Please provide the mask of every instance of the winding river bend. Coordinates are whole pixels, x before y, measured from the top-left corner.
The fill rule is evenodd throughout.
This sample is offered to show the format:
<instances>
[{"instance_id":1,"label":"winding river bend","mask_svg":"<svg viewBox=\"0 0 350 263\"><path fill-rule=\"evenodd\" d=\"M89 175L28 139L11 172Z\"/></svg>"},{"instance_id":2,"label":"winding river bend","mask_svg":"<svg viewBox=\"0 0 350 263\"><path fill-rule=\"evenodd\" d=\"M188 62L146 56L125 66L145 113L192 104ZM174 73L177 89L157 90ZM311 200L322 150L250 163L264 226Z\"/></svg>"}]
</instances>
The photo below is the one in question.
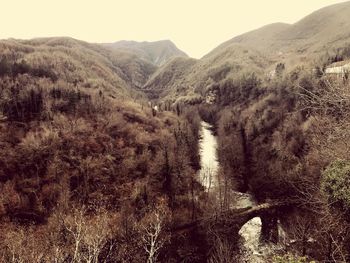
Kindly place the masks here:
<instances>
[{"instance_id":1,"label":"winding river bend","mask_svg":"<svg viewBox=\"0 0 350 263\"><path fill-rule=\"evenodd\" d=\"M223 190L222 181L220 177L220 166L218 160L217 153L218 141L212 130L212 127L209 123L202 121L201 126L200 151L201 169L199 175L201 184L205 187L209 197L212 199L223 199L218 196L222 196L222 192L228 190ZM244 225L239 232L241 239L239 243L239 253L242 262L250 262L254 263L265 262L271 255L274 251L282 249L282 242L276 245L272 244L263 244L260 242L261 220L259 217L255 217ZM231 208L243 208L256 205L256 203L252 195L229 190L230 191L225 194L229 196L227 203L227 206ZM284 235L283 231L280 227L279 232L280 237ZM213 202L216 206L220 206L220 202Z\"/></svg>"}]
</instances>

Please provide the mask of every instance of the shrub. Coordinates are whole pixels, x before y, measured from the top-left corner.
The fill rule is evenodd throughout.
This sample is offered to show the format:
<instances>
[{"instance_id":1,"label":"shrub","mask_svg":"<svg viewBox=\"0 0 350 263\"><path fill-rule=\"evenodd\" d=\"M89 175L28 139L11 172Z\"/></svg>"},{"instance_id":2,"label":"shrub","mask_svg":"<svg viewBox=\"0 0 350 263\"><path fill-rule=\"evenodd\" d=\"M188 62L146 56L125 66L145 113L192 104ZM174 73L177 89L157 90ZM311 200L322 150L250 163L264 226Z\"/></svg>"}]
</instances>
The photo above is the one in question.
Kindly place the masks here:
<instances>
[{"instance_id":1,"label":"shrub","mask_svg":"<svg viewBox=\"0 0 350 263\"><path fill-rule=\"evenodd\" d=\"M329 202L335 205L340 207L345 210L350 210L350 161L338 160L332 163L323 171L322 175L321 188L323 192L327 195Z\"/></svg>"},{"instance_id":2,"label":"shrub","mask_svg":"<svg viewBox=\"0 0 350 263\"><path fill-rule=\"evenodd\" d=\"M33 68L30 73L32 74L30 75L41 78L45 77L50 79L54 82L58 80L58 78L56 74L50 69L43 67L45 66L41 66L37 68Z\"/></svg>"},{"instance_id":3,"label":"shrub","mask_svg":"<svg viewBox=\"0 0 350 263\"><path fill-rule=\"evenodd\" d=\"M37 67L33 67L30 65L23 59L19 62L15 62L11 61L6 58L1 58L0 61L0 77L3 76L10 76L15 77L19 75L20 74L28 74L35 77L44 78L48 78L52 81L54 82L58 80L58 77L55 72L43 65L41 65Z\"/></svg>"},{"instance_id":4,"label":"shrub","mask_svg":"<svg viewBox=\"0 0 350 263\"><path fill-rule=\"evenodd\" d=\"M210 69L208 73L209 77L211 77L215 82L220 81L220 80L225 78L230 71L232 69L230 65L226 64Z\"/></svg>"},{"instance_id":5,"label":"shrub","mask_svg":"<svg viewBox=\"0 0 350 263\"><path fill-rule=\"evenodd\" d=\"M8 60L4 58L3 58L1 59L0 60L0 76L2 76L9 75L11 72L11 66Z\"/></svg>"},{"instance_id":6,"label":"shrub","mask_svg":"<svg viewBox=\"0 0 350 263\"><path fill-rule=\"evenodd\" d=\"M41 90L37 90L31 89L29 91L25 91L20 94L16 90L12 89L12 96L9 100L4 103L3 108L4 115L11 121L23 121L23 122L32 120L40 117L43 109L43 94Z\"/></svg>"},{"instance_id":7,"label":"shrub","mask_svg":"<svg viewBox=\"0 0 350 263\"><path fill-rule=\"evenodd\" d=\"M79 110L82 112L87 112L92 108L91 101L91 96L88 94L79 90L75 90L64 88L54 88L50 91L50 95L54 100L52 107L53 112L69 113L73 113Z\"/></svg>"},{"instance_id":8,"label":"shrub","mask_svg":"<svg viewBox=\"0 0 350 263\"><path fill-rule=\"evenodd\" d=\"M31 68L29 64L24 60L22 60L22 61L18 63L16 62L13 64L12 69L12 75L14 76L18 76L16 75L21 74L30 73L32 69Z\"/></svg>"}]
</instances>

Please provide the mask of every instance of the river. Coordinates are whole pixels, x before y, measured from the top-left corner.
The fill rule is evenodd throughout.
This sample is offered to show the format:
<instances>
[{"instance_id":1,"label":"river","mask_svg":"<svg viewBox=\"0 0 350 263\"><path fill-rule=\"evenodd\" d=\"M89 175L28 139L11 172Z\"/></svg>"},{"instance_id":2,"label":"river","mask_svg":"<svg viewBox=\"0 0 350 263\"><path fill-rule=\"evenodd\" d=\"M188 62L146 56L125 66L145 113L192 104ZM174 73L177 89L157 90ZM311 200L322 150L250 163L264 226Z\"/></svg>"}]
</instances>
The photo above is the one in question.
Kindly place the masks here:
<instances>
[{"instance_id":1,"label":"river","mask_svg":"<svg viewBox=\"0 0 350 263\"><path fill-rule=\"evenodd\" d=\"M201 169L199 175L200 182L204 187L211 199L215 199L214 205L219 206L219 202L217 200L222 199L223 185L222 180L220 177L220 167L217 156L217 150L218 144L217 139L212 130L212 125L203 121L201 123L200 151ZM260 242L261 222L260 218L256 217L249 221L240 229L239 233L240 237L239 246L240 262L251 262L253 263L266 262L276 250L282 249L282 242L276 245L274 244L264 244ZM257 205L252 195L245 193L236 192L229 189L225 194L229 196L228 201L228 207L233 208L242 208ZM279 235L284 237L284 232L280 226L279 229Z\"/></svg>"}]
</instances>

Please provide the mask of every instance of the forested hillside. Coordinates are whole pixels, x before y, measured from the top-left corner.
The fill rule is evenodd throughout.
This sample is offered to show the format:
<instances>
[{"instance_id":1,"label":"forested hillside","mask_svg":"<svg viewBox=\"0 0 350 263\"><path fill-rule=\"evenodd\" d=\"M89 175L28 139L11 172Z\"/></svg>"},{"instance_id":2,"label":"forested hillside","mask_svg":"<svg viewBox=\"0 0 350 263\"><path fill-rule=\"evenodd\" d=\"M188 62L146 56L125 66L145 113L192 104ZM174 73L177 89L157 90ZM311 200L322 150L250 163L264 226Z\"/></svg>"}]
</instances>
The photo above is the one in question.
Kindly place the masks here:
<instances>
[{"instance_id":1,"label":"forested hillside","mask_svg":"<svg viewBox=\"0 0 350 263\"><path fill-rule=\"evenodd\" d=\"M148 231L152 230L154 219L165 228L165 222L181 222L195 213L187 195L194 190L193 179L198 166L197 146L198 132L198 120L189 113L188 118L180 118L171 113L156 113L133 87L133 81L144 81L138 78L138 73L147 75L155 69L136 57L124 58L97 46L70 39L42 39L27 41L2 41L1 46L0 75L0 148L0 184L1 192L0 207L1 227L0 262L145 262L151 255L142 248L148 245ZM169 241L164 229L164 240ZM133 67L142 63L142 68ZM125 64L125 59L132 61Z\"/></svg>"},{"instance_id":2,"label":"forested hillside","mask_svg":"<svg viewBox=\"0 0 350 263\"><path fill-rule=\"evenodd\" d=\"M291 204L284 209L279 209L277 217L289 237L294 243L288 245L290 253L322 261L348 262L349 258L349 234L347 198L348 192L347 178L348 152L348 128L349 80L347 72L340 74L326 74L326 67L337 61L346 61L350 58L348 39L348 27L342 27L350 21L346 15L349 6L347 2L317 11L294 25L274 24L237 37L223 44L201 59L190 64L185 61L175 61L166 65L157 71L145 86L149 88L164 87L160 92L159 107L166 109L170 103L180 112L190 105L198 105L201 118L213 124L219 140L218 148L221 178L230 189L252 193L259 203L281 201ZM267 216L264 220L274 226L273 220ZM222 242L231 243L223 237ZM287 260L288 256L283 257L279 260Z\"/></svg>"},{"instance_id":3,"label":"forested hillside","mask_svg":"<svg viewBox=\"0 0 350 263\"><path fill-rule=\"evenodd\" d=\"M326 68L345 63L350 59L349 31L350 19L348 15L350 4L346 2L319 10L294 24L276 23L236 37L222 44L200 59L189 58L170 41L146 42L123 41L110 44L93 44L70 38L40 38L29 40L0 40L0 241L0 262L22 263L47 262L148 262L207 262L211 263L242 262L350 262L350 162L349 158L350 126L350 85L349 72L327 73Z\"/></svg>"}]
</instances>

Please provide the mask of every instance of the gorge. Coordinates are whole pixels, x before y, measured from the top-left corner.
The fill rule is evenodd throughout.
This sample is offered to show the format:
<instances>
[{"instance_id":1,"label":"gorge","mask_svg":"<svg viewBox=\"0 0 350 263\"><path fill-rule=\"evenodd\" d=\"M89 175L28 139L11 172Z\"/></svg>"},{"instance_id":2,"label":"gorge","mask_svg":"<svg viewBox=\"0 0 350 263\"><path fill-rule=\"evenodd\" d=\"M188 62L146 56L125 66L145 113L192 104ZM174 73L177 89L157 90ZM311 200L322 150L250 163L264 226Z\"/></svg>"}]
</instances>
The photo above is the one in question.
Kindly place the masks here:
<instances>
[{"instance_id":1,"label":"gorge","mask_svg":"<svg viewBox=\"0 0 350 263\"><path fill-rule=\"evenodd\" d=\"M257 203L252 195L248 193L243 193L231 190L224 190L224 184L219 176L220 170L220 165L218 161L217 150L217 139L213 131L213 126L206 122L201 121L201 128L199 145L201 169L199 173L199 179L205 190L208 194L209 202L213 202L215 206L220 206L223 199L228 198L223 196L224 194L229 196L228 205L228 210L238 210L236 209L248 210L257 206ZM278 250L283 251L286 241L285 233L279 223L278 226L278 234L277 241L273 242L264 239L261 229L262 227L262 223L260 217L253 217L252 219L240 226L239 232L240 240L238 243L237 253L239 259L245 262L253 262L251 263L265 262L274 255ZM237 223L233 220L232 220L231 224ZM237 215L244 218L244 215Z\"/></svg>"},{"instance_id":2,"label":"gorge","mask_svg":"<svg viewBox=\"0 0 350 263\"><path fill-rule=\"evenodd\" d=\"M180 262L203 263L270 262L275 263L350 262L350 78L346 68L350 60L350 1L320 9L292 24L274 23L232 38L198 59L190 57L169 40L149 42L125 41L106 43L90 43L69 37L50 37L25 40L11 38L0 41L0 262L8 263L145 263L175 263ZM174 13L164 5L163 19ZM232 16L228 15L222 28L229 28ZM163 22L157 20L149 30L154 30ZM192 21L200 12L188 12ZM150 20L136 22L136 29ZM174 26L181 22L177 13ZM120 24L124 29L131 20ZM80 9L73 14L83 14Z\"/></svg>"}]
</instances>

